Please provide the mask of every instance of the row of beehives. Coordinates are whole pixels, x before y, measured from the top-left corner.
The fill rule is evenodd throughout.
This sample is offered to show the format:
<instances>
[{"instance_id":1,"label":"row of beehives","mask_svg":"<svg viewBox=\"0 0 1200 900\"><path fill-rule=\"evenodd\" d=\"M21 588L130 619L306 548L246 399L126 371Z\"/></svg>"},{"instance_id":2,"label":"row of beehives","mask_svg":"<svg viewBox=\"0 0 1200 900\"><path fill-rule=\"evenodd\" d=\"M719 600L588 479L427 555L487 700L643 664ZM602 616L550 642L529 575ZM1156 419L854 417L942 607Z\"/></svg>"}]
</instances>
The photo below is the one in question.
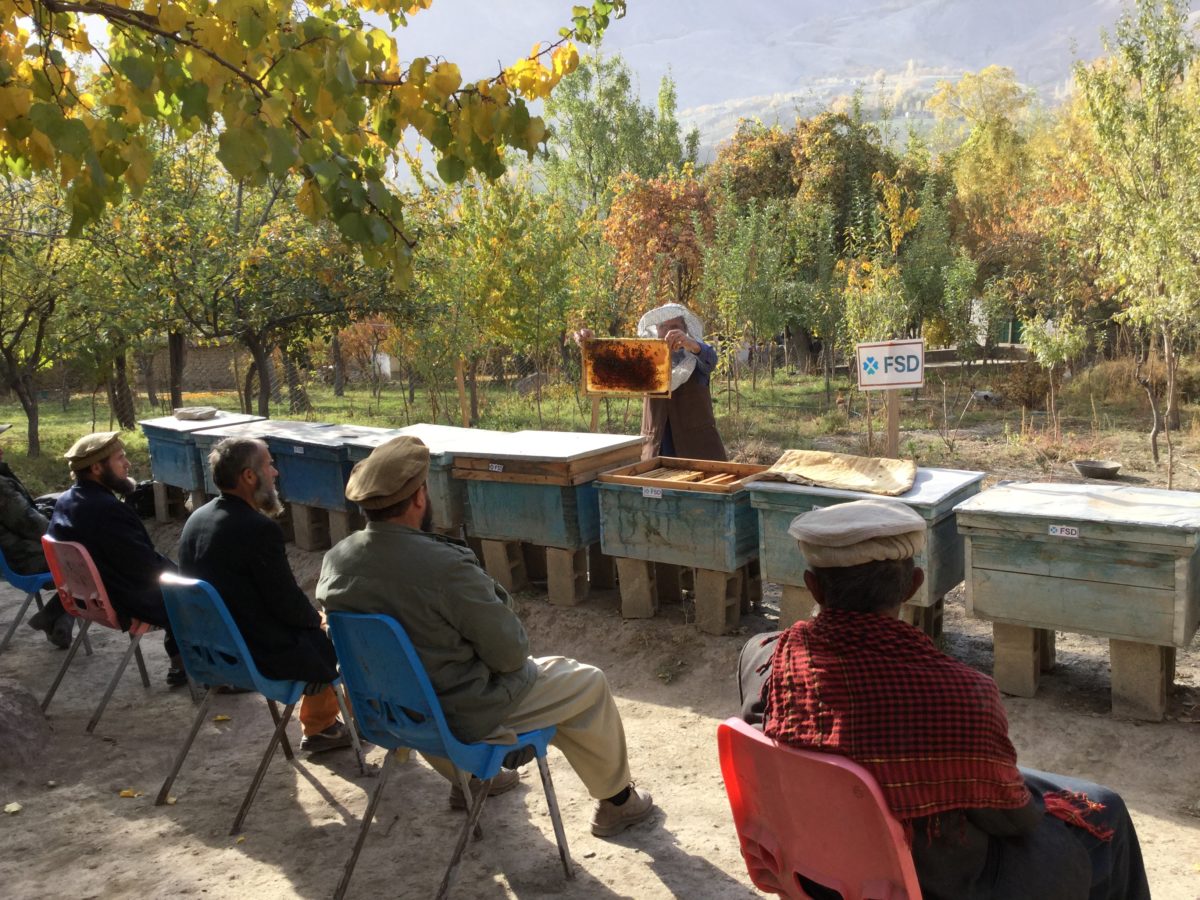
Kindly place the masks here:
<instances>
[{"instance_id":1,"label":"row of beehives","mask_svg":"<svg viewBox=\"0 0 1200 900\"><path fill-rule=\"evenodd\" d=\"M637 464L641 441L637 437L528 431L505 433L431 425L384 429L223 416L205 423L182 423L172 417L144 422L156 480L200 494L216 493L203 463L209 448L223 437L239 434L267 439L279 469L281 493L290 504L297 543L317 550L358 525L342 493L351 466L381 442L399 433L417 434L431 447L430 487L437 529L472 538L490 574L514 589L527 577L546 579L551 603L578 603L590 587L620 587L624 615L631 618L655 614L659 600L689 586L699 627L715 634L736 628L741 612L761 600L761 580L781 586L780 619L783 626L812 610L803 582L805 563L786 531L792 517L812 508L860 498L860 493L776 482L743 482L763 466L658 459ZM984 473L920 468L913 488L899 499L927 520L928 542L917 562L926 572L925 584L904 608L904 618L936 638L941 629L943 597L965 578L969 613L995 622L996 678L1010 693L1032 695L1041 670L1052 664L1055 629L1111 638L1114 682L1127 682L1143 717L1159 719L1172 673L1174 648L1187 646L1196 630L1200 599L1196 561L1200 495L1112 485L1048 484L1004 485L979 493Z\"/></svg>"}]
</instances>

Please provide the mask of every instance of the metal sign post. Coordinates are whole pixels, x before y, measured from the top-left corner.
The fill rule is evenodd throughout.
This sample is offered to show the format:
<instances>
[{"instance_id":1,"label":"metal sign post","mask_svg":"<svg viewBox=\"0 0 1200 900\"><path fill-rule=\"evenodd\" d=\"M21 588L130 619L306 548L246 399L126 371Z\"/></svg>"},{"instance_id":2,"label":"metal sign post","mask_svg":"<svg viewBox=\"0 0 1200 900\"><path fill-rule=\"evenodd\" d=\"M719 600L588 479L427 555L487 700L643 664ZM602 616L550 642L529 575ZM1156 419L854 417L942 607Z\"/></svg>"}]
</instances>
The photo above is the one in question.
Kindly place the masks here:
<instances>
[{"instance_id":1,"label":"metal sign post","mask_svg":"<svg viewBox=\"0 0 1200 900\"><path fill-rule=\"evenodd\" d=\"M856 346L856 367L859 389L863 391L882 390L886 391L887 417L886 457L898 458L899 452L900 389L911 387L920 387L924 385L925 368L923 339L862 343Z\"/></svg>"}]
</instances>

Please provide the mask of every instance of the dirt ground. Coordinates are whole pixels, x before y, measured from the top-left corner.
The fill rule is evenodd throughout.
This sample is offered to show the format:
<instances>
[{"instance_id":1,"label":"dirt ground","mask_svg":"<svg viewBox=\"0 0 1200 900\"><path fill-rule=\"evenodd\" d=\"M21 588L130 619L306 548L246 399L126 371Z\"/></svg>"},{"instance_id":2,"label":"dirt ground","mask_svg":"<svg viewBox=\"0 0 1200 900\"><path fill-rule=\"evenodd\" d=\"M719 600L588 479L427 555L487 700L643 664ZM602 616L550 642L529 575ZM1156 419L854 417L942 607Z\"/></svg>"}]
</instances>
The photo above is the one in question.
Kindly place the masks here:
<instances>
[{"instance_id":1,"label":"dirt ground","mask_svg":"<svg viewBox=\"0 0 1200 900\"><path fill-rule=\"evenodd\" d=\"M186 691L164 687L166 660L157 635L145 641L153 687L143 690L131 668L93 736L83 729L125 641L122 635L95 633L95 656L77 658L49 711L49 736L33 764L14 769L0 744L0 806L17 801L20 813L0 816L0 895L9 898L223 897L331 897L374 782L359 777L349 750L271 766L240 839L227 832L270 731L268 714L258 696L221 696L204 728L174 789L177 804L156 808L152 802L195 710ZM622 622L615 592L599 592L575 609L552 608L536 589L518 598L537 655L566 654L599 665L606 671L623 714L635 778L653 793L659 809L651 821L607 842L588 832L591 802L561 756L551 750L551 765L577 870L575 883L564 883L536 770L527 769L520 788L489 803L483 818L485 839L468 847L455 896L467 898L755 898L740 857L717 762L715 727L738 709L734 662L748 634L774 627L770 595L761 614L744 618L742 633L718 638L697 632L685 603L667 607L656 620ZM1166 722L1151 724L1114 719L1109 711L1106 641L1059 633L1057 669L1045 677L1036 699L1005 698L1021 764L1107 783L1123 794L1135 818L1156 900L1200 899L1200 653L1196 645L1179 655L1177 681ZM396 770L357 869L349 896L419 898L433 895L462 819L447 804L448 785L416 758ZM17 680L40 700L63 656L24 625L0 661L0 677ZM990 628L965 616L960 590L947 601L946 650L985 672L991 668ZM321 556L292 549L292 563L306 589L314 584ZM0 628L8 625L18 597L8 586L0 588ZM159 548L173 552L179 526L156 526ZM372 747L368 760L380 765L384 751Z\"/></svg>"}]
</instances>

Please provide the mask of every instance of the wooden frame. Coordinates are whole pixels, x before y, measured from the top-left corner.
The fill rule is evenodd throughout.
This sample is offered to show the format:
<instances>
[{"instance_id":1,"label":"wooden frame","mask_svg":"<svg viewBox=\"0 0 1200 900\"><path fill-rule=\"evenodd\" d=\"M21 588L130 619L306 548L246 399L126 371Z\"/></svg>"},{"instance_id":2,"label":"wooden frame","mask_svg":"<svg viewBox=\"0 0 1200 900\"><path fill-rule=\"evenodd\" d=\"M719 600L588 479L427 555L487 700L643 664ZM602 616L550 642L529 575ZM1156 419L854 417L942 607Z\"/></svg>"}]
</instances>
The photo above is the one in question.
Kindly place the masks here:
<instances>
[{"instance_id":1,"label":"wooden frame","mask_svg":"<svg viewBox=\"0 0 1200 900\"><path fill-rule=\"evenodd\" d=\"M583 394L593 397L634 397L647 396L657 398L671 397L671 355L665 341L659 339L637 338L633 339L613 338L594 338L585 341L581 344L583 368ZM653 380L648 379L638 386L635 378L631 378L626 386L604 387L598 384L595 369L604 351L619 352L617 345L622 345L626 354L639 357L654 366Z\"/></svg>"},{"instance_id":2,"label":"wooden frame","mask_svg":"<svg viewBox=\"0 0 1200 900\"><path fill-rule=\"evenodd\" d=\"M468 480L548 485L577 486L595 480L600 473L637 459L641 451L640 446L635 445L617 448L571 460L528 460L508 458L494 458L483 455L471 456L456 455L452 472L454 478Z\"/></svg>"},{"instance_id":3,"label":"wooden frame","mask_svg":"<svg viewBox=\"0 0 1200 900\"><path fill-rule=\"evenodd\" d=\"M697 460L669 457L656 457L627 467L615 469L599 475L597 481L640 487L718 493L732 493L745 488L745 479L767 470L770 466L717 461ZM677 480L666 474L666 470L677 470L681 472L704 473L727 476L724 480L708 481L704 480L690 481Z\"/></svg>"}]
</instances>

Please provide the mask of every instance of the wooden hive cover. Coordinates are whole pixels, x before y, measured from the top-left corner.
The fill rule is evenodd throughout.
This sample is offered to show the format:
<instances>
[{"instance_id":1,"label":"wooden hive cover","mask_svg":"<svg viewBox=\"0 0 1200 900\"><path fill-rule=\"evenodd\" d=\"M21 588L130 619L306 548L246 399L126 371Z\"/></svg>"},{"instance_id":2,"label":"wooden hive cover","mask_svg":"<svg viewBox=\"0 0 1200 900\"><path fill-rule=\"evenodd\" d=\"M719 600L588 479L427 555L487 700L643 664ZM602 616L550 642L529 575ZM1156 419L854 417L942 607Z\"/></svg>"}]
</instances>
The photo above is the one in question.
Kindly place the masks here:
<instances>
[{"instance_id":1,"label":"wooden hive cover","mask_svg":"<svg viewBox=\"0 0 1200 900\"><path fill-rule=\"evenodd\" d=\"M455 454L453 477L466 480L573 486L593 481L599 473L638 460L643 440L640 436L526 430L499 436L489 441L486 449L461 450Z\"/></svg>"},{"instance_id":2,"label":"wooden hive cover","mask_svg":"<svg viewBox=\"0 0 1200 900\"><path fill-rule=\"evenodd\" d=\"M658 339L609 339L589 339L582 344L584 390L588 395L611 396L647 395L657 397L670 397L671 360L669 349L665 341Z\"/></svg>"},{"instance_id":3,"label":"wooden hive cover","mask_svg":"<svg viewBox=\"0 0 1200 900\"><path fill-rule=\"evenodd\" d=\"M652 459L604 473L597 480L603 483L623 484L637 487L720 493L732 493L746 487L744 479L762 472L770 467L763 465L742 464L723 461L696 460L666 457L656 457Z\"/></svg>"}]
</instances>

